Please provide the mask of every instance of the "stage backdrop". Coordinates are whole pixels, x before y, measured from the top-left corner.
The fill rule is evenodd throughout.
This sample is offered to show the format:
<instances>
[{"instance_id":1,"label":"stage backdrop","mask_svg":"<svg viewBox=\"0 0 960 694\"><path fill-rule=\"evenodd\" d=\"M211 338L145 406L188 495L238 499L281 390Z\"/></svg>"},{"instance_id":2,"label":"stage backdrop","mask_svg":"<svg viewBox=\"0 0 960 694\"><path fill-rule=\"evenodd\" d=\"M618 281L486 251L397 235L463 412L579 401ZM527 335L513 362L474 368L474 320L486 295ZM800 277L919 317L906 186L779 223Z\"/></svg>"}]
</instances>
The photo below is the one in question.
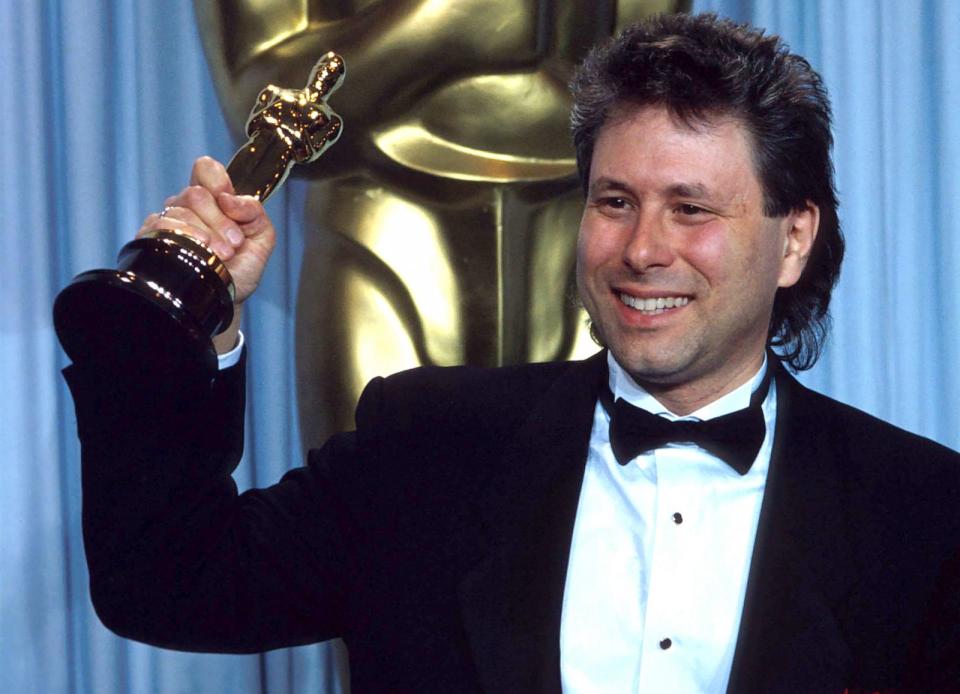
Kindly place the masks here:
<instances>
[{"instance_id":1,"label":"stage backdrop","mask_svg":"<svg viewBox=\"0 0 960 694\"><path fill-rule=\"evenodd\" d=\"M10 692L296 693L338 691L324 646L242 657L180 654L123 641L102 628L89 606L80 528L79 459L71 401L58 372L66 364L53 335L49 312L56 292L80 270L112 265L118 247L132 236L144 216L185 183L193 157L205 152L224 159L233 151L203 62L189 0L43 0L37 3L0 0L0 120L8 125L0 152L0 379L0 448L6 456L0 467L0 683ZM960 236L952 227L960 212L960 46L950 35L960 24L960 5L950 0L833 2L829 0L703 0L694 6L756 23L781 34L823 74L833 97L837 142L835 157L848 255L835 299L833 336L823 361L804 380L834 396L955 448L960 447L960 323L955 305L960 296ZM302 460L294 412L293 317L301 239L302 186L293 180L268 206L280 229L281 242L264 283L245 316L251 356L247 452L237 476L241 486L268 483Z\"/></svg>"}]
</instances>

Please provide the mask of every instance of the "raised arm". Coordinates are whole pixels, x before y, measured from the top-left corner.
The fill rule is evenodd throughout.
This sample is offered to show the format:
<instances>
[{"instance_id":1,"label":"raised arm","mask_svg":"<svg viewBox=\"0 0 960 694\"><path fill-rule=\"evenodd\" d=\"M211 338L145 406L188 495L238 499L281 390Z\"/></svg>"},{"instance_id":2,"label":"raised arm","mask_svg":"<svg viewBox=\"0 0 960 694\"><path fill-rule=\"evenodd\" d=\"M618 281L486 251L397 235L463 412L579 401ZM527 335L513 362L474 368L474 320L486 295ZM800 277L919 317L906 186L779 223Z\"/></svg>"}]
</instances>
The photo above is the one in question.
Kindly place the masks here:
<instances>
[{"instance_id":1,"label":"raised arm","mask_svg":"<svg viewBox=\"0 0 960 694\"><path fill-rule=\"evenodd\" d=\"M330 638L340 633L338 581L344 577L335 512L324 513L336 504L334 490L316 469L301 469L273 487L238 495L231 474L241 458L243 439L244 378L242 364L217 374L212 382L193 380L187 375L153 378L148 363L93 367L78 363L65 371L75 401L82 458L84 536L94 605L105 624L121 635L170 648L215 651L255 651ZM155 228L175 228L190 234L212 247L225 261L236 283L237 312L256 288L274 244L274 229L258 200L236 195L223 166L210 158L197 160L188 187L168 200L164 214L151 214L139 233ZM330 445L339 451L351 448L352 434ZM236 335L234 326L221 347L230 348Z\"/></svg>"},{"instance_id":2,"label":"raised arm","mask_svg":"<svg viewBox=\"0 0 960 694\"><path fill-rule=\"evenodd\" d=\"M238 495L230 475L242 455L243 384L242 365L221 374L208 388L192 383L151 383L120 374L91 373L71 366L66 373L76 403L83 465L83 530L93 604L103 623L119 635L168 648L214 652L253 652L323 640L342 634L343 586L354 573L345 558L338 488L319 465L293 471L275 486ZM329 457L354 458L353 435L342 435L328 444Z\"/></svg>"}]
</instances>

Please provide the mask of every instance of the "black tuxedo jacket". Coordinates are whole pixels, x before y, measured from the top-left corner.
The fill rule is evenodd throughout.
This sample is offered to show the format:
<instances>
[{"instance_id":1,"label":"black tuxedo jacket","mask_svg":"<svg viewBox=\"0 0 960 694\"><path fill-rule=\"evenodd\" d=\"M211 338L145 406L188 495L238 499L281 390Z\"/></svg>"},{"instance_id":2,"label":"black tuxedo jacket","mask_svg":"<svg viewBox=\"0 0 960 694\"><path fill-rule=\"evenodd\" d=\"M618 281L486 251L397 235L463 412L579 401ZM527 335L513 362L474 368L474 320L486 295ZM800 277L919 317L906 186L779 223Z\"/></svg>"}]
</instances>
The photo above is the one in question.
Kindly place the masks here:
<instances>
[{"instance_id":1,"label":"black tuxedo jacket","mask_svg":"<svg viewBox=\"0 0 960 694\"><path fill-rule=\"evenodd\" d=\"M569 548L598 390L607 375L604 353L586 361L495 369L424 368L371 382L357 407L357 431L335 436L275 486L238 495L229 475L239 460L242 438L243 366L224 372L208 387L168 379L159 381L72 367L66 372L76 403L83 454L84 530L94 605L105 624L121 635L170 648L224 652L253 652L342 636L349 647L353 688L358 692L559 692L559 625ZM960 542L960 458L956 453L817 394L778 369L778 423L729 692L960 691L960 572L955 552Z\"/></svg>"}]
</instances>

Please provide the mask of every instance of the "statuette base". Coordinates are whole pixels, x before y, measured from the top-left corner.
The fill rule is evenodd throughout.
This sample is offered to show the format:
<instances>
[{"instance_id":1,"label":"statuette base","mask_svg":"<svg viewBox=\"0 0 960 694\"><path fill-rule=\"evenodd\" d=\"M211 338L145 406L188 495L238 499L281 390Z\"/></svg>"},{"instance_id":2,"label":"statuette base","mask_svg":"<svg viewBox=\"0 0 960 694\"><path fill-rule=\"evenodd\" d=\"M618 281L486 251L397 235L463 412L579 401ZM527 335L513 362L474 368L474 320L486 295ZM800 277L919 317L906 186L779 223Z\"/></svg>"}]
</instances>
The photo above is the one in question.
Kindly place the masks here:
<instances>
[{"instance_id":1,"label":"statuette base","mask_svg":"<svg viewBox=\"0 0 960 694\"><path fill-rule=\"evenodd\" d=\"M126 244L120 252L117 269L92 270L78 275L58 296L54 306L54 325L63 348L74 363L121 364L131 359L140 361L145 368L159 368L161 362L176 370L191 369L212 375L218 365L211 338L229 325L234 314L228 273L220 260L202 244L179 232L161 230Z\"/></svg>"}]
</instances>

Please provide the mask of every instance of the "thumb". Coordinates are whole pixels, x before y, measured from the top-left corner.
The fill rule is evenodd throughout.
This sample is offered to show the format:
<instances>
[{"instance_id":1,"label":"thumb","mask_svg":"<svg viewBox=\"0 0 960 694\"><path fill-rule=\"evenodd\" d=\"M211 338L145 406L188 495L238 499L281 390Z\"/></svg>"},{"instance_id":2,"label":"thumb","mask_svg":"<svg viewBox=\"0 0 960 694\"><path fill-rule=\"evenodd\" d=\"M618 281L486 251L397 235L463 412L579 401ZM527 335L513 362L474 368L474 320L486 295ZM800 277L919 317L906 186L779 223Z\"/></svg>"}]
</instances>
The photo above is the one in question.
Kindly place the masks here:
<instances>
[{"instance_id":1,"label":"thumb","mask_svg":"<svg viewBox=\"0 0 960 694\"><path fill-rule=\"evenodd\" d=\"M266 214L262 204L256 197L247 195L237 195L222 191L218 196L217 201L223 212L234 221L242 225L247 225L257 221L261 217L266 219Z\"/></svg>"}]
</instances>

